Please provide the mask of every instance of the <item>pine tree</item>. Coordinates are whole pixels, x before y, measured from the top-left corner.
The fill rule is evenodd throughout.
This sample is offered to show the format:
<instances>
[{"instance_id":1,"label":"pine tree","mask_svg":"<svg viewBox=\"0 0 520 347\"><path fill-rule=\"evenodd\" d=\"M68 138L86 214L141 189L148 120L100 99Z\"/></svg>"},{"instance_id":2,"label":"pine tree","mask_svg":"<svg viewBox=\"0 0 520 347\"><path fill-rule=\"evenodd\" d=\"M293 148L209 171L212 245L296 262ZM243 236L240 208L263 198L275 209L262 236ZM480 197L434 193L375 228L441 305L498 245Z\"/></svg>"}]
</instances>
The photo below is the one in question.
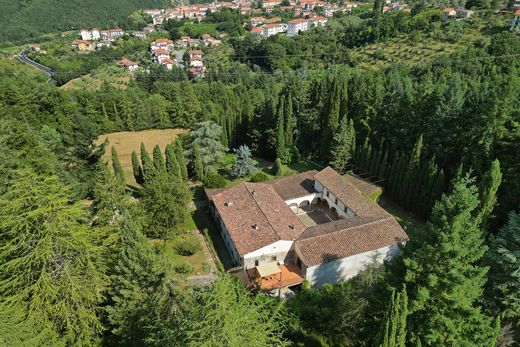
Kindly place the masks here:
<instances>
[{"instance_id":1,"label":"pine tree","mask_svg":"<svg viewBox=\"0 0 520 347\"><path fill-rule=\"evenodd\" d=\"M125 181L124 172L121 165L117 152L114 146L112 146L111 149L112 164L115 176L120 185L126 185Z\"/></svg>"},{"instance_id":2,"label":"pine tree","mask_svg":"<svg viewBox=\"0 0 520 347\"><path fill-rule=\"evenodd\" d=\"M478 193L473 181L467 177L461 177L454 182L452 192L448 195L444 195L436 205L424 231L415 240L405 247L403 258L405 272L404 279L408 293L410 313L408 321L408 335L412 344L420 343L427 346L458 345L491 346L496 334L493 320L483 314L478 304L482 299L482 292L486 277L487 269L479 265L479 261L486 251L483 232L480 228Z\"/></svg>"},{"instance_id":3,"label":"pine tree","mask_svg":"<svg viewBox=\"0 0 520 347\"><path fill-rule=\"evenodd\" d=\"M189 346L250 346L254 347L289 346L289 342L284 339L283 334L285 326L281 305L274 305L263 295L251 296L242 284L235 278L227 274L222 274L209 290L202 292L188 321Z\"/></svg>"},{"instance_id":4,"label":"pine tree","mask_svg":"<svg viewBox=\"0 0 520 347\"><path fill-rule=\"evenodd\" d=\"M166 171L168 175L178 177L182 179L180 166L178 162L173 148L171 144L167 144L165 148L166 166Z\"/></svg>"},{"instance_id":5,"label":"pine tree","mask_svg":"<svg viewBox=\"0 0 520 347\"><path fill-rule=\"evenodd\" d=\"M115 267L110 271L110 285L108 292L111 304L106 308L111 336L107 339L112 340L112 345L131 346L144 346L148 333L148 327L154 319L154 308L156 304L154 298L158 291L164 277L157 255L151 248L146 238L140 231L128 213L124 212L119 224L119 244Z\"/></svg>"},{"instance_id":6,"label":"pine tree","mask_svg":"<svg viewBox=\"0 0 520 347\"><path fill-rule=\"evenodd\" d=\"M81 202L69 204L69 191L56 176L43 177L28 170L16 172L16 177L9 182L0 198L0 283L0 303L20 309L23 317L35 330L46 336L46 342L42 345L88 345L95 344L95 337L101 330L101 325L96 313L101 300L100 293L104 285L104 279L99 269L104 265L96 261L99 255L96 244L101 236L99 229L89 227L87 223L87 214Z\"/></svg>"},{"instance_id":7,"label":"pine tree","mask_svg":"<svg viewBox=\"0 0 520 347\"><path fill-rule=\"evenodd\" d=\"M355 136L352 119L349 123L345 117L341 123L333 137L331 152L331 156L332 160L330 164L337 171L342 174L346 173L348 165L351 159L352 155L352 146L353 140Z\"/></svg>"},{"instance_id":8,"label":"pine tree","mask_svg":"<svg viewBox=\"0 0 520 347\"><path fill-rule=\"evenodd\" d=\"M141 155L141 159L143 171L143 182L144 182L154 176L154 164L147 151L144 144L142 142L140 148Z\"/></svg>"},{"instance_id":9,"label":"pine tree","mask_svg":"<svg viewBox=\"0 0 520 347\"><path fill-rule=\"evenodd\" d=\"M500 164L498 160L494 160L491 164L490 170L485 174L482 180L480 189L481 199L481 215L483 226L487 226L489 220L492 215L492 212L497 200L496 194L500 185L502 181L502 174L500 168Z\"/></svg>"},{"instance_id":10,"label":"pine tree","mask_svg":"<svg viewBox=\"0 0 520 347\"><path fill-rule=\"evenodd\" d=\"M220 159L223 157L224 153L228 149L221 143L222 127L211 121L205 121L196 123L193 130L190 133L191 142L189 148L185 151L186 156L190 158L192 167L195 168L194 161L194 148L197 144L200 160L203 167L203 174L212 173L216 173Z\"/></svg>"},{"instance_id":11,"label":"pine tree","mask_svg":"<svg viewBox=\"0 0 520 347\"><path fill-rule=\"evenodd\" d=\"M195 177L199 180L203 180L204 178L204 169L202 160L199 147L197 143L196 142L193 146L193 166Z\"/></svg>"},{"instance_id":12,"label":"pine tree","mask_svg":"<svg viewBox=\"0 0 520 347\"><path fill-rule=\"evenodd\" d=\"M406 290L404 287L398 294L393 288L391 295L391 299L387 311L383 320L374 344L374 347L406 347L406 323L408 315L408 299Z\"/></svg>"},{"instance_id":13,"label":"pine tree","mask_svg":"<svg viewBox=\"0 0 520 347\"><path fill-rule=\"evenodd\" d=\"M166 173L166 166L165 161L163 157L162 152L159 146L160 145L155 145L153 151L153 163L155 171L157 174L161 174Z\"/></svg>"},{"instance_id":14,"label":"pine tree","mask_svg":"<svg viewBox=\"0 0 520 347\"><path fill-rule=\"evenodd\" d=\"M283 98L280 102L278 113L277 133L276 142L276 154L275 152L276 158L282 159L282 162L286 162L287 152L285 140L285 130L284 123L283 102Z\"/></svg>"},{"instance_id":15,"label":"pine tree","mask_svg":"<svg viewBox=\"0 0 520 347\"><path fill-rule=\"evenodd\" d=\"M181 140L177 139L174 144L174 150L176 157L177 162L179 166L182 180L186 183L188 179L187 164L184 155L184 151L183 149Z\"/></svg>"},{"instance_id":16,"label":"pine tree","mask_svg":"<svg viewBox=\"0 0 520 347\"><path fill-rule=\"evenodd\" d=\"M133 174L135 179L137 183L141 185L144 182L143 177L143 170L140 163L136 152L132 151L131 159L132 163Z\"/></svg>"},{"instance_id":17,"label":"pine tree","mask_svg":"<svg viewBox=\"0 0 520 347\"><path fill-rule=\"evenodd\" d=\"M513 211L509 215L508 222L504 225L491 244L489 252L486 255L486 264L490 265L488 289L487 298L492 298L494 305L507 321L519 322L520 318L520 270L520 215Z\"/></svg>"},{"instance_id":18,"label":"pine tree","mask_svg":"<svg viewBox=\"0 0 520 347\"><path fill-rule=\"evenodd\" d=\"M237 149L235 149L235 155L236 153L235 161L233 165L230 173L233 178L245 177L255 171L256 171L256 161L252 157L251 151L247 145L242 145Z\"/></svg>"}]
</instances>

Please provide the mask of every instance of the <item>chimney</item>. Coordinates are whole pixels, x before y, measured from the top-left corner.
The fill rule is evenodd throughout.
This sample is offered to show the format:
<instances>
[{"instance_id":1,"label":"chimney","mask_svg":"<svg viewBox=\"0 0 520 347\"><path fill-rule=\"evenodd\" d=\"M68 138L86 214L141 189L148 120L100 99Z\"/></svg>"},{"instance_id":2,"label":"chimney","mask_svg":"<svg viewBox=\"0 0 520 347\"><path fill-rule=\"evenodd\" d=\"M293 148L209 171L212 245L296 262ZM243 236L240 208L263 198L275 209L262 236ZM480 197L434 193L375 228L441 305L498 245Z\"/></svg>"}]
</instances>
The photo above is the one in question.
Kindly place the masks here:
<instances>
[{"instance_id":1,"label":"chimney","mask_svg":"<svg viewBox=\"0 0 520 347\"><path fill-rule=\"evenodd\" d=\"M223 204L227 207L232 206L233 205L233 201L229 200L230 201L227 201Z\"/></svg>"},{"instance_id":2,"label":"chimney","mask_svg":"<svg viewBox=\"0 0 520 347\"><path fill-rule=\"evenodd\" d=\"M290 228L294 230L295 229L295 225L294 224L290 224L289 227Z\"/></svg>"},{"instance_id":3,"label":"chimney","mask_svg":"<svg viewBox=\"0 0 520 347\"><path fill-rule=\"evenodd\" d=\"M259 228L257 224L256 223L252 225L252 228L256 230L260 229Z\"/></svg>"}]
</instances>

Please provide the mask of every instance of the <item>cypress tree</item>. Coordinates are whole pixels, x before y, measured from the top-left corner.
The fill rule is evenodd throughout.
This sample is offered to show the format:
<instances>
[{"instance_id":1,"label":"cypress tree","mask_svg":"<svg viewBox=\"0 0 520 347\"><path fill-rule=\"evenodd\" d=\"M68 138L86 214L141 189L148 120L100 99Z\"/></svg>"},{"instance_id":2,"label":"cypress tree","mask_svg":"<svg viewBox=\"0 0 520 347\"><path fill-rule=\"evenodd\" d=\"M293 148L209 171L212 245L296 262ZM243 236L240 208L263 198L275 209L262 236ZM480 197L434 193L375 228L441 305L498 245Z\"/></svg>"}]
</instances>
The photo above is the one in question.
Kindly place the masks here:
<instances>
[{"instance_id":1,"label":"cypress tree","mask_svg":"<svg viewBox=\"0 0 520 347\"><path fill-rule=\"evenodd\" d=\"M347 120L343 119L334 136L331 151L331 166L337 171L342 174L346 173L347 165L349 164L352 154L351 143L352 145L352 137L355 136L352 132L352 128L348 124Z\"/></svg>"},{"instance_id":2,"label":"cypress tree","mask_svg":"<svg viewBox=\"0 0 520 347\"><path fill-rule=\"evenodd\" d=\"M427 201L427 214L429 215L432 210L434 205L444 191L445 187L445 178L444 171L441 169L436 176L430 191L430 194Z\"/></svg>"},{"instance_id":3,"label":"cypress tree","mask_svg":"<svg viewBox=\"0 0 520 347\"><path fill-rule=\"evenodd\" d=\"M404 287L400 292L396 293L395 289L392 288L391 299L379 330L375 340L374 347L406 347L406 323L408 315L408 300L407 293Z\"/></svg>"},{"instance_id":4,"label":"cypress tree","mask_svg":"<svg viewBox=\"0 0 520 347\"><path fill-rule=\"evenodd\" d=\"M417 197L417 187L418 176L421 164L421 156L423 144L423 139L421 134L415 145L414 149L410 157L407 169L406 168L405 176L403 179L403 183L402 188L404 192L403 201L405 206L409 208L411 207L414 201L414 196Z\"/></svg>"},{"instance_id":5,"label":"cypress tree","mask_svg":"<svg viewBox=\"0 0 520 347\"><path fill-rule=\"evenodd\" d=\"M283 98L279 105L278 116L276 146L276 157L280 159L285 163L286 157L286 152L287 154L285 139L284 117L283 108Z\"/></svg>"},{"instance_id":6,"label":"cypress tree","mask_svg":"<svg viewBox=\"0 0 520 347\"><path fill-rule=\"evenodd\" d=\"M498 160L494 160L491 164L489 171L485 174L480 185L481 203L481 216L483 225L487 226L490 217L497 200L496 194L500 185L502 181L502 174L500 168L500 164Z\"/></svg>"},{"instance_id":7,"label":"cypress tree","mask_svg":"<svg viewBox=\"0 0 520 347\"><path fill-rule=\"evenodd\" d=\"M143 171L136 152L132 150L132 155L131 155L133 174L135 179L137 183L141 185L144 182L143 177Z\"/></svg>"},{"instance_id":8,"label":"cypress tree","mask_svg":"<svg viewBox=\"0 0 520 347\"><path fill-rule=\"evenodd\" d=\"M179 166L180 170L181 178L185 183L188 179L187 164L184 155L184 151L182 146L182 142L178 139L174 142L174 151L176 156L176 160Z\"/></svg>"},{"instance_id":9,"label":"cypress tree","mask_svg":"<svg viewBox=\"0 0 520 347\"><path fill-rule=\"evenodd\" d=\"M272 168L273 174L276 176L282 176L283 174L283 168L281 160L278 158L277 158Z\"/></svg>"},{"instance_id":10,"label":"cypress tree","mask_svg":"<svg viewBox=\"0 0 520 347\"><path fill-rule=\"evenodd\" d=\"M112 164L115 176L120 185L125 185L125 179L123 170L116 150L114 146L111 147L111 152Z\"/></svg>"},{"instance_id":11,"label":"cypress tree","mask_svg":"<svg viewBox=\"0 0 520 347\"><path fill-rule=\"evenodd\" d=\"M385 179L386 175L387 175L388 165L388 150L385 150L385 153L381 162L378 173L377 174L380 179Z\"/></svg>"},{"instance_id":12,"label":"cypress tree","mask_svg":"<svg viewBox=\"0 0 520 347\"><path fill-rule=\"evenodd\" d=\"M154 164L147 151L145 147L144 143L141 142L140 150L141 154L141 158L143 174L143 182L147 182L146 181L154 176Z\"/></svg>"},{"instance_id":13,"label":"cypress tree","mask_svg":"<svg viewBox=\"0 0 520 347\"><path fill-rule=\"evenodd\" d=\"M171 144L167 144L165 148L166 166L166 171L168 175L177 177L182 178L181 175L179 163L177 161L176 154L175 156L174 150Z\"/></svg>"},{"instance_id":14,"label":"cypress tree","mask_svg":"<svg viewBox=\"0 0 520 347\"><path fill-rule=\"evenodd\" d=\"M200 180L204 179L204 169L202 160L200 150L198 143L194 143L193 146L193 168L195 176L198 180Z\"/></svg>"},{"instance_id":15,"label":"cypress tree","mask_svg":"<svg viewBox=\"0 0 520 347\"><path fill-rule=\"evenodd\" d=\"M293 110L292 99L291 95L289 94L286 99L286 103L284 109L285 113L286 135L286 145L290 145L292 146L294 144L293 137L294 130L296 126L296 119L293 114Z\"/></svg>"},{"instance_id":16,"label":"cypress tree","mask_svg":"<svg viewBox=\"0 0 520 347\"><path fill-rule=\"evenodd\" d=\"M160 145L155 145L153 151L153 163L155 171L155 172L159 174L166 173L166 168L165 161L163 157L162 152L159 146Z\"/></svg>"}]
</instances>

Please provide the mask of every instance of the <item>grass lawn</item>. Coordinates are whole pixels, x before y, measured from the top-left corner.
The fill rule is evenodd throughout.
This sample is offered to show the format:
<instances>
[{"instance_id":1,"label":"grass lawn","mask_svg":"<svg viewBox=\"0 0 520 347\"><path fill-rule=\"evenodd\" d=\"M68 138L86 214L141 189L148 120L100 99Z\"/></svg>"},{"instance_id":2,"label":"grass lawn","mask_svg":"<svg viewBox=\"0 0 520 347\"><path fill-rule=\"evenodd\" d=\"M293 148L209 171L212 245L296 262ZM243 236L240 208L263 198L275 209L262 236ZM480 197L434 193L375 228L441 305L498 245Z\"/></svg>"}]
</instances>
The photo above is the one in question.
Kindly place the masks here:
<instances>
[{"instance_id":1,"label":"grass lawn","mask_svg":"<svg viewBox=\"0 0 520 347\"><path fill-rule=\"evenodd\" d=\"M206 34L215 35L217 34L216 25L217 24L211 23L197 23L191 22L193 23L186 23L179 28L179 31L181 31L187 34L191 32L191 35L199 35Z\"/></svg>"},{"instance_id":2,"label":"grass lawn","mask_svg":"<svg viewBox=\"0 0 520 347\"><path fill-rule=\"evenodd\" d=\"M191 274L204 274L209 273L210 266L202 248L203 245L200 245L199 250L189 256L180 255L175 248L176 242L185 235L192 235L189 237L196 241L200 239L192 233L197 231L191 231L193 232L181 234L173 239L161 240L163 239L152 239L150 242L154 248L160 251L166 259L168 267L171 267L172 272L176 272L176 268L187 264L192 270Z\"/></svg>"},{"instance_id":3,"label":"grass lawn","mask_svg":"<svg viewBox=\"0 0 520 347\"><path fill-rule=\"evenodd\" d=\"M116 66L112 65L113 66L104 66L88 74L71 80L59 88L66 90L79 90L84 89L94 91L98 89L102 86L103 82L107 82L112 87L123 89L127 88L129 82L130 82L132 73Z\"/></svg>"},{"instance_id":4,"label":"grass lawn","mask_svg":"<svg viewBox=\"0 0 520 347\"><path fill-rule=\"evenodd\" d=\"M387 211L394 216L399 223L405 230L410 236L415 232L421 230L424 226L425 222L417 217L415 215L401 207L392 201L382 195L380 205Z\"/></svg>"},{"instance_id":5,"label":"grass lawn","mask_svg":"<svg viewBox=\"0 0 520 347\"><path fill-rule=\"evenodd\" d=\"M154 145L159 145L164 152L165 146L173 141L179 134L187 132L187 130L175 128L177 129L163 129L159 130L155 129L131 132L119 132L108 134L100 135L95 142L96 145L100 145L108 138L109 144L102 158L104 161L108 162L111 168L111 147L114 146L117 150L120 162L124 172L127 185L133 186L137 186L133 173L131 158L131 154L134 149L140 158L140 145L142 141L151 157Z\"/></svg>"}]
</instances>

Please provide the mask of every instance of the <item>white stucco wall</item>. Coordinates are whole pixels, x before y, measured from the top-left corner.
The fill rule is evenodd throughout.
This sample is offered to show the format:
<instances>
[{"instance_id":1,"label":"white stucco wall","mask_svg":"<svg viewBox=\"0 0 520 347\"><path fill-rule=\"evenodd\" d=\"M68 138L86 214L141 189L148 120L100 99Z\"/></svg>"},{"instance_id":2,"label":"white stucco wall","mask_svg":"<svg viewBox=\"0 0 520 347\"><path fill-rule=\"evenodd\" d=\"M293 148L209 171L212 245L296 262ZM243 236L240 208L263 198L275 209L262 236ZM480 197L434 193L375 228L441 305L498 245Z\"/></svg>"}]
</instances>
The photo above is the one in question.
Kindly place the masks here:
<instances>
[{"instance_id":1,"label":"white stucco wall","mask_svg":"<svg viewBox=\"0 0 520 347\"><path fill-rule=\"evenodd\" d=\"M213 208L212 208L215 218L219 227L220 232L223 239L233 260L235 264L239 265L243 262L239 255L232 241L228 231L217 210Z\"/></svg>"},{"instance_id":2,"label":"white stucco wall","mask_svg":"<svg viewBox=\"0 0 520 347\"><path fill-rule=\"evenodd\" d=\"M276 261L283 263L292 247L294 241L285 240L281 240L271 244L254 251L243 256L244 268L252 268L256 266L255 261L258 261L258 265L275 261L272 257L276 257Z\"/></svg>"},{"instance_id":3,"label":"white stucco wall","mask_svg":"<svg viewBox=\"0 0 520 347\"><path fill-rule=\"evenodd\" d=\"M318 196L327 201L330 207L334 207L338 213L339 216L345 218L351 218L355 216L355 213L351 210L339 199L333 194L324 187L319 181L315 180L315 184L314 184L316 191L320 192ZM326 196L328 192L329 196Z\"/></svg>"},{"instance_id":4,"label":"white stucco wall","mask_svg":"<svg viewBox=\"0 0 520 347\"><path fill-rule=\"evenodd\" d=\"M322 264L306 268L305 278L314 286L320 287L327 283L335 283L342 280L346 280L355 276L366 267L366 265L372 261L374 256L377 255L377 262L382 264L385 259L389 259L398 254L400 248L396 245L392 245L392 246L381 248L380 249L359 254L353 256Z\"/></svg>"},{"instance_id":5,"label":"white stucco wall","mask_svg":"<svg viewBox=\"0 0 520 347\"><path fill-rule=\"evenodd\" d=\"M287 200L284 202L288 205L295 204L299 205L303 202L305 201L309 201L310 204L314 199L315 198L320 196L320 194L316 193L314 193L309 195L293 199Z\"/></svg>"}]
</instances>

